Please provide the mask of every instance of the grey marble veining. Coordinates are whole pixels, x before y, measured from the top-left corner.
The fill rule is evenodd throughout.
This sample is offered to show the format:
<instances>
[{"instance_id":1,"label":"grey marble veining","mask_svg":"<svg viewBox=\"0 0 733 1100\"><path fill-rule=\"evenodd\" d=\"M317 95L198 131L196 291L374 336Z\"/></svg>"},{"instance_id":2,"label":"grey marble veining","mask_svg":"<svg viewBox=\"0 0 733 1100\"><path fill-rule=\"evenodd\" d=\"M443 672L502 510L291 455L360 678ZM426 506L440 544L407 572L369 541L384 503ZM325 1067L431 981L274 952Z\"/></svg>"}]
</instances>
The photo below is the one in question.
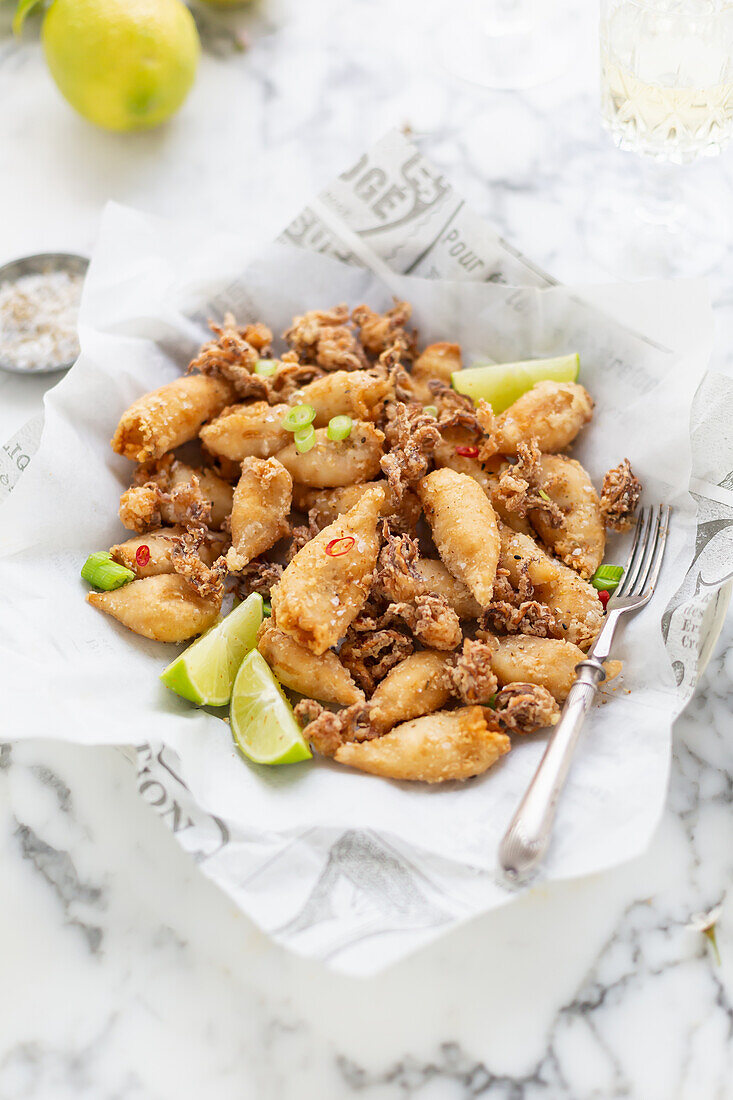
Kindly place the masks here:
<instances>
[{"instance_id":1,"label":"grey marble veining","mask_svg":"<svg viewBox=\"0 0 733 1100\"><path fill-rule=\"evenodd\" d=\"M727 898L733 870L733 752L730 739L733 633L729 620L700 690L676 726L667 810L646 855L604 875L539 890L504 910L474 921L369 982L339 977L275 948L205 879L135 793L131 765L119 751L47 743L4 746L0 752L0 863L4 887L0 918L0 976L4 993L0 1009L0 1100L187 1100L191 1098L455 1100L481 1095L496 1100L725 1100L733 1096L733 912ZM598 180L620 163L598 128L594 12L570 2L574 62L557 82L516 95L473 88L447 73L435 58L435 42L450 13L434 4L271 0L255 13L223 13L199 7L199 23L206 49L196 90L177 119L157 133L121 137L93 131L66 108L45 72L31 24L21 45L8 38L8 12L0 7L0 260L42 248L91 249L101 206L109 198L177 217L199 216L230 228L274 234L329 178L392 125L406 124L479 212L546 269L567 282L609 278L587 255L589 197ZM5 439L39 407L44 384L0 378L0 433ZM718 330L714 366L729 372L733 305L730 241L727 260L711 277ZM730 156L690 171L703 202L715 195L730 203ZM720 966L693 919L719 904Z\"/></svg>"}]
</instances>

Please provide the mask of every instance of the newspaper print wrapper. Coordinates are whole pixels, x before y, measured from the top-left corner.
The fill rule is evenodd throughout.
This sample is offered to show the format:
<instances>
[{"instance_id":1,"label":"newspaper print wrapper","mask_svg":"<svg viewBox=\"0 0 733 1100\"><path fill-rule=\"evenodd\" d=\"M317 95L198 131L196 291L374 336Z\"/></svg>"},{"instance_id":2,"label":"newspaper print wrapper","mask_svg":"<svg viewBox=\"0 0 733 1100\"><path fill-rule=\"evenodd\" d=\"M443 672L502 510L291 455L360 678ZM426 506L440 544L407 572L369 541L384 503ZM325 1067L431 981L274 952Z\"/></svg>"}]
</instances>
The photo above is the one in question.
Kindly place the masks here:
<instances>
[{"instance_id":1,"label":"newspaper print wrapper","mask_svg":"<svg viewBox=\"0 0 733 1100\"><path fill-rule=\"evenodd\" d=\"M41 737L137 747L139 793L167 821L180 843L258 925L284 946L348 973L369 975L462 921L512 900L496 876L496 845L543 752L544 737L521 739L499 765L478 780L432 788L384 781L322 761L277 770L248 765L235 753L227 724L165 691L156 676L178 650L136 637L86 604L78 570L89 552L120 540L116 500L130 480L131 465L113 454L108 442L121 412L140 394L176 377L206 335L206 320L232 309L242 321L261 317L281 332L295 313L341 301L385 307L394 292L412 301L422 340L459 339L466 355L507 359L580 352L584 381L597 400L597 414L575 452L596 478L628 454L651 501L669 501L676 511L660 587L647 611L627 626L617 645L626 670L594 711L561 805L545 877L551 881L602 870L643 851L660 816L665 796L672 723L691 693L732 571L730 445L722 439L733 408L733 391L727 379L709 375L689 417L709 354L710 315L704 288L693 283L574 291L554 285L461 206L454 193L402 138L394 134L370 155L365 169L384 191L401 187L410 206L379 235L364 215L362 179L348 173L317 206L329 224L308 213L313 251L279 243L247 263L241 242L194 226L170 225L114 206L107 211L87 283L81 321L82 356L70 374L47 395L42 437L32 424L2 451L0 533L2 737ZM445 239L457 229L472 245L477 265L461 270ZM606 559L622 561L627 541L614 539Z\"/></svg>"}]
</instances>

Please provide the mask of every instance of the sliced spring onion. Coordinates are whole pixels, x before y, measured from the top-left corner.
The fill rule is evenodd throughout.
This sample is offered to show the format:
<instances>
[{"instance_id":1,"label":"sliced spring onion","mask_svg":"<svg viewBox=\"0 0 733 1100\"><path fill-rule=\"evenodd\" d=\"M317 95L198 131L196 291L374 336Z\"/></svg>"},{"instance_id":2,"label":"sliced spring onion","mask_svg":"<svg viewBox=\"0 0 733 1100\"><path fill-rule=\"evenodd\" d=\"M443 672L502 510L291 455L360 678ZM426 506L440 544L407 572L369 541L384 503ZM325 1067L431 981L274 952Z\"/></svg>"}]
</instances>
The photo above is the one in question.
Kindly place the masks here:
<instances>
[{"instance_id":1,"label":"sliced spring onion","mask_svg":"<svg viewBox=\"0 0 733 1100\"><path fill-rule=\"evenodd\" d=\"M591 578L591 584L598 590L604 590L610 592L615 591L619 584L624 572L623 567L611 565L600 565Z\"/></svg>"},{"instance_id":2,"label":"sliced spring onion","mask_svg":"<svg viewBox=\"0 0 733 1100\"><path fill-rule=\"evenodd\" d=\"M267 599L263 599L262 609L264 617L271 617L272 613L271 602Z\"/></svg>"},{"instance_id":3,"label":"sliced spring onion","mask_svg":"<svg viewBox=\"0 0 733 1100\"><path fill-rule=\"evenodd\" d=\"M438 416L438 408L433 405L426 405L423 409L423 413L432 417L437 418Z\"/></svg>"},{"instance_id":4,"label":"sliced spring onion","mask_svg":"<svg viewBox=\"0 0 733 1100\"><path fill-rule=\"evenodd\" d=\"M259 359L256 363L254 369L254 373L264 377L268 377L276 373L279 365L279 360L263 359Z\"/></svg>"},{"instance_id":5,"label":"sliced spring onion","mask_svg":"<svg viewBox=\"0 0 733 1100\"><path fill-rule=\"evenodd\" d=\"M300 428L294 431L294 441L296 449L301 454L306 453L312 449L316 442L316 435L315 430L310 423L306 427Z\"/></svg>"},{"instance_id":6,"label":"sliced spring onion","mask_svg":"<svg viewBox=\"0 0 733 1100\"><path fill-rule=\"evenodd\" d=\"M135 573L111 559L110 552L95 552L88 557L81 570L81 577L96 588L106 591L115 590L135 579Z\"/></svg>"},{"instance_id":7,"label":"sliced spring onion","mask_svg":"<svg viewBox=\"0 0 733 1100\"><path fill-rule=\"evenodd\" d=\"M315 408L311 404L301 403L290 408L287 413L283 416L281 423L283 428L288 431L295 432L310 425L315 418L316 414Z\"/></svg>"},{"instance_id":8,"label":"sliced spring onion","mask_svg":"<svg viewBox=\"0 0 733 1100\"><path fill-rule=\"evenodd\" d=\"M338 415L330 419L327 430L327 436L330 441L342 441L348 438L351 432L353 424L352 418L347 415Z\"/></svg>"},{"instance_id":9,"label":"sliced spring onion","mask_svg":"<svg viewBox=\"0 0 733 1100\"><path fill-rule=\"evenodd\" d=\"M538 494L542 499L551 504L551 499L547 492L543 489L539 489Z\"/></svg>"}]
</instances>

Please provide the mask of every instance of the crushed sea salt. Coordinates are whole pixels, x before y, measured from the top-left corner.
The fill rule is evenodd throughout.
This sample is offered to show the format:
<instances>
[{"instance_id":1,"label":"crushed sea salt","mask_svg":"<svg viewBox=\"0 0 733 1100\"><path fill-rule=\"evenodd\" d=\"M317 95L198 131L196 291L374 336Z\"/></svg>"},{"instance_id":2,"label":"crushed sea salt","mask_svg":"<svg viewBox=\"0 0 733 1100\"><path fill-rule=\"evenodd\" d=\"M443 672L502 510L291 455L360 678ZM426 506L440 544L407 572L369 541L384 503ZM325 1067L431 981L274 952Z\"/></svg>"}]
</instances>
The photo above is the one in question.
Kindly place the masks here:
<instances>
[{"instance_id":1,"label":"crushed sea salt","mask_svg":"<svg viewBox=\"0 0 733 1100\"><path fill-rule=\"evenodd\" d=\"M74 362L79 353L77 322L83 276L62 271L25 275L13 281L0 284L0 360L17 369L31 371Z\"/></svg>"}]
</instances>

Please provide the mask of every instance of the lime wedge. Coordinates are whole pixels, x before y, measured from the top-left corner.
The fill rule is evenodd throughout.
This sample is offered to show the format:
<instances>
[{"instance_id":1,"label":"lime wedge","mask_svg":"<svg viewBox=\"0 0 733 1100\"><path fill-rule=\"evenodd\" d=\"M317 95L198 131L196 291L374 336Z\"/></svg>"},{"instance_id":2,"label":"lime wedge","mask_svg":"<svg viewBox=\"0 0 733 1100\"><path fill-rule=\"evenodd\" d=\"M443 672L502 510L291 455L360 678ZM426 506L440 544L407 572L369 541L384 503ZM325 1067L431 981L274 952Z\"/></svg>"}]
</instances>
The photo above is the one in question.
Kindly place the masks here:
<instances>
[{"instance_id":1,"label":"lime wedge","mask_svg":"<svg viewBox=\"0 0 733 1100\"><path fill-rule=\"evenodd\" d=\"M503 412L516 400L540 381L576 382L579 374L579 357L578 353L555 358L523 361L504 364L495 364L469 367L451 374L451 384L456 391L470 397L476 403L482 398L489 403L496 414Z\"/></svg>"},{"instance_id":2,"label":"lime wedge","mask_svg":"<svg viewBox=\"0 0 733 1100\"><path fill-rule=\"evenodd\" d=\"M235 677L243 658L256 645L256 636L263 617L263 600L259 594L253 593L241 604L194 642L164 670L160 678L167 687L183 697L199 705L222 706L229 702Z\"/></svg>"},{"instance_id":3,"label":"lime wedge","mask_svg":"<svg viewBox=\"0 0 733 1100\"><path fill-rule=\"evenodd\" d=\"M257 650L253 650L243 661L237 674L231 699L230 716L232 733L239 748L249 759L258 764L277 765L292 763L309 759L312 755L293 713L291 706L265 660Z\"/></svg>"}]
</instances>

